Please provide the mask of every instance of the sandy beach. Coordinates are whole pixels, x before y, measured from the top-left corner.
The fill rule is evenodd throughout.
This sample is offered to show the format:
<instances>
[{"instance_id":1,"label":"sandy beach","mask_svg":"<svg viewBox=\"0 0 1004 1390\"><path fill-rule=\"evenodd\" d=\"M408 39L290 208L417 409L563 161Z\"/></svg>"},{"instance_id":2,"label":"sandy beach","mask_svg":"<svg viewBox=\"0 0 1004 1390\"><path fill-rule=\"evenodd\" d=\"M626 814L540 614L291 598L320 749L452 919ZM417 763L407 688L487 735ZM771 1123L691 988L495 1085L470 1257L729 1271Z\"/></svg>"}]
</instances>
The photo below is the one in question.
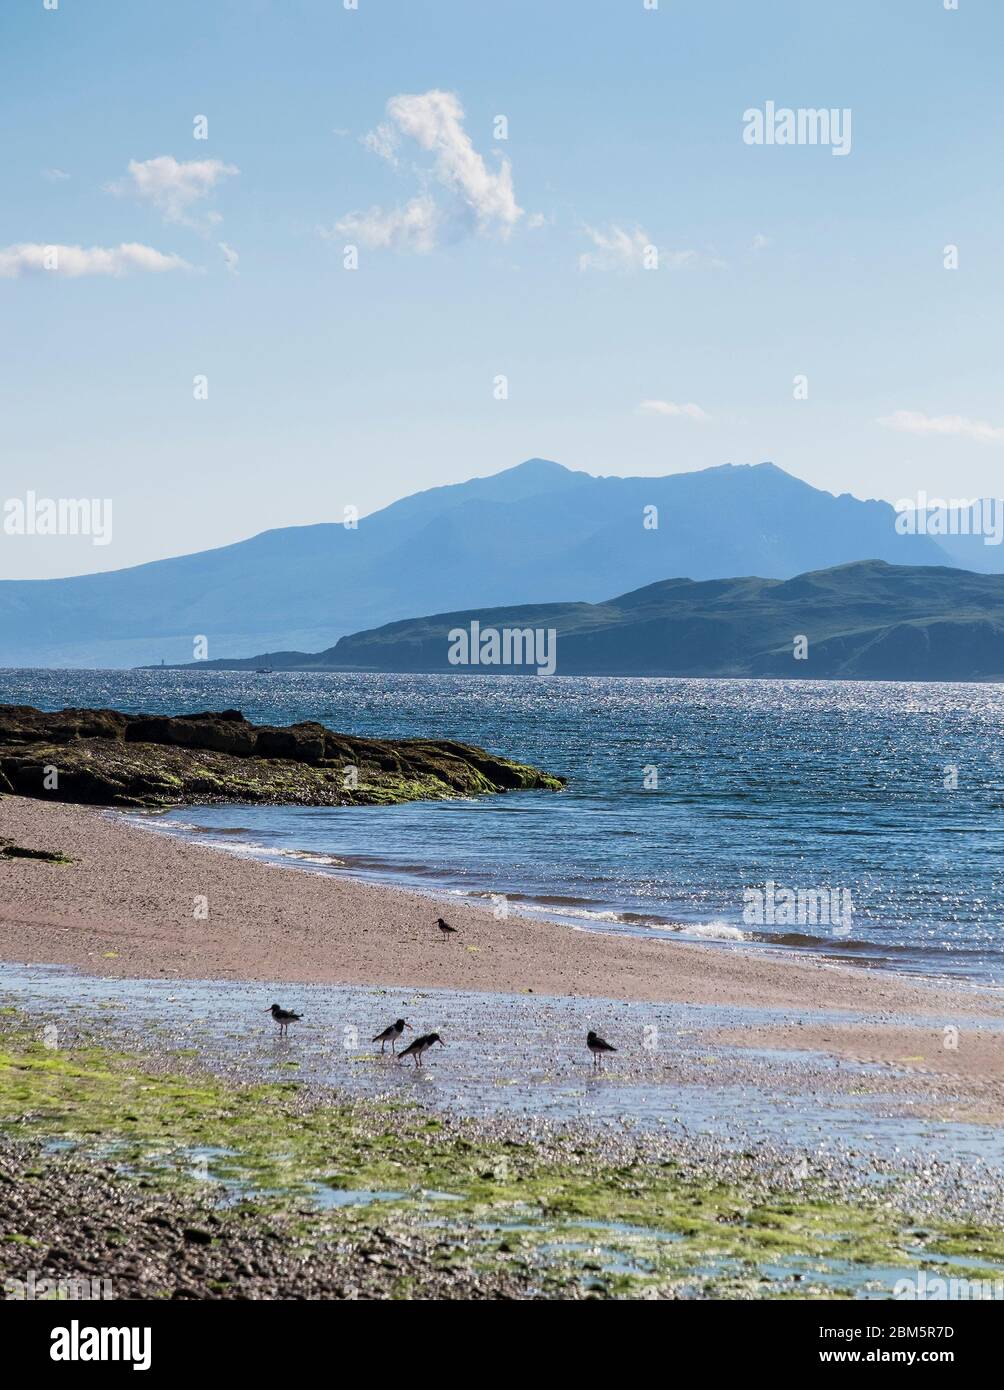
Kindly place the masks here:
<instances>
[{"instance_id":1,"label":"sandy beach","mask_svg":"<svg viewBox=\"0 0 1004 1390\"><path fill-rule=\"evenodd\" d=\"M994 998L971 987L946 988L893 973L740 947L640 939L512 915L497 921L491 909L241 857L135 826L104 811L6 796L0 803L0 836L26 848L61 852L73 861L68 865L21 859L0 862L0 916L5 960L68 965L114 977L277 980L293 983L405 985L647 1001L858 1011L892 1024L905 1015L929 1017L939 1029L959 1017L996 1014ZM933 1051L898 1035L886 1042L875 1032L866 1044L871 1054L906 1055ZM442 911L459 931L444 941L434 924ZM209 917L195 916L203 899ZM860 1036L843 1041L860 1050Z\"/></svg>"}]
</instances>

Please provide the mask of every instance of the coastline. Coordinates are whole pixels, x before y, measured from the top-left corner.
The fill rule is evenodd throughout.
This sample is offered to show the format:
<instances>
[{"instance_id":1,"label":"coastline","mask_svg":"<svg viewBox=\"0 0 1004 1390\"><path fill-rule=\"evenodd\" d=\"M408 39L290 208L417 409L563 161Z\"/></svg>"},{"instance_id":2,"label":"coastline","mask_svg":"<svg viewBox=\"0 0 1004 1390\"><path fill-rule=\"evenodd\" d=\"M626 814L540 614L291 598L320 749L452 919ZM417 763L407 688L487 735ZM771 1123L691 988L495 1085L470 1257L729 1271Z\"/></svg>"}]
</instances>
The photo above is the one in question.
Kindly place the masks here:
<instances>
[{"instance_id":1,"label":"coastline","mask_svg":"<svg viewBox=\"0 0 1004 1390\"><path fill-rule=\"evenodd\" d=\"M191 821L168 820L166 813L105 807L106 814L143 831L169 836L199 848L216 848L229 855L349 880L376 888L408 893L433 904L438 915L446 902L448 912L465 905L486 905L503 896L507 899L507 916L533 920L543 919L568 930L626 934L649 940L664 932L668 941L740 943L762 946L771 945L729 923L682 923L656 912L642 914L624 906L608 906L571 896L554 897L519 893L497 894L486 881L472 888L465 876L442 866L427 869L412 864L403 869L389 861L355 854L329 853L292 844L271 846L257 842L253 829L213 827ZM201 808L169 808L187 816Z\"/></svg>"},{"instance_id":2,"label":"coastline","mask_svg":"<svg viewBox=\"0 0 1004 1390\"><path fill-rule=\"evenodd\" d=\"M0 912L4 958L21 963L49 962L116 977L278 980L294 983L429 986L497 992L755 1007L850 1010L879 1015L943 1018L996 1015L997 1001L989 988L951 986L883 970L838 965L813 957L719 943L709 945L666 939L651 940L594 929L581 932L538 916L495 918L490 907L452 900L437 910L433 897L397 887L273 864L114 820L103 810L6 796L0 804L0 831L27 848L61 852L74 862L60 865L23 858L0 867ZM443 942L434 925L440 910L460 929L456 937Z\"/></svg>"},{"instance_id":3,"label":"coastline","mask_svg":"<svg viewBox=\"0 0 1004 1390\"><path fill-rule=\"evenodd\" d=\"M506 897L509 915L535 920L541 918L570 930L632 936L640 940L735 946L752 953L878 970L963 990L972 987L1000 992L1004 986L957 971L932 970L916 948L877 940L839 940L811 934L813 929L796 926L780 935L714 914L703 914L689 921L680 910L642 910L623 899L586 898L573 894L528 893L521 890L497 893L486 876L472 886L467 874L449 866L399 865L390 858L309 848L292 840L287 844L262 844L255 828L206 825L198 816L199 809L218 810L216 806L168 808L167 812L105 808L108 814L140 829L170 836L197 847L216 847L229 854L286 867L350 879L360 883L407 892L433 903L438 914L443 903L481 905ZM187 817L183 822L169 818L174 811ZM237 803L232 810L247 810Z\"/></svg>"},{"instance_id":4,"label":"coastline","mask_svg":"<svg viewBox=\"0 0 1004 1390\"><path fill-rule=\"evenodd\" d=\"M991 1283L1004 1263L1000 1242L1004 1032L997 1024L999 994L737 944L705 945L573 929L541 918L494 919L490 908L453 901L446 910L459 935L440 940L434 899L402 889L260 860L137 826L104 810L6 797L0 800L0 836L65 859L0 859L1 1065L0 1132L0 1218L43 1251L28 1268L70 1280L97 1261L110 1232L124 1253L101 1264L119 1297L604 1297L890 1297L900 1281L951 1268ZM446 1034L447 1050L415 1069L369 1043L373 1029L397 1011ZM618 1042L617 1056L595 1073L581 1043L591 1025ZM304 1013L291 1038L278 1037L264 1007L274 997ZM85 1193L95 1230L80 1255L73 1231ZM21 1246L0 1253L0 1277L27 1277ZM268 1258L277 1230L292 1237L292 1255L280 1265ZM942 1046L946 1027L958 1029L958 1048ZM208 900L208 918L192 915L196 898Z\"/></svg>"}]
</instances>

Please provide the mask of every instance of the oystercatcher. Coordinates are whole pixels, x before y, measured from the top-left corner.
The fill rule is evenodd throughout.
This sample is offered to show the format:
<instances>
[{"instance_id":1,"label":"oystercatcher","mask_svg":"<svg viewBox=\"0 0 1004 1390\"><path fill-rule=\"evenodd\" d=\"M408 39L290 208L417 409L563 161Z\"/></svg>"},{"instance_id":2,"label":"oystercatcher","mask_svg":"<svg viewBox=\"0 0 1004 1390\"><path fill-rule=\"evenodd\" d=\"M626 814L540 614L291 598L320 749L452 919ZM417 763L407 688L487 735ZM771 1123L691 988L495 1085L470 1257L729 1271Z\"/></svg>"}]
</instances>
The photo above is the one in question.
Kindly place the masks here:
<instances>
[{"instance_id":1,"label":"oystercatcher","mask_svg":"<svg viewBox=\"0 0 1004 1390\"><path fill-rule=\"evenodd\" d=\"M385 1052L385 1044L389 1039L392 1043L392 1051L396 1053L396 1041L406 1028L410 1030L411 1026L403 1019L399 1019L372 1038L371 1042L381 1041L381 1053Z\"/></svg>"},{"instance_id":2,"label":"oystercatcher","mask_svg":"<svg viewBox=\"0 0 1004 1390\"><path fill-rule=\"evenodd\" d=\"M409 1055L413 1055L416 1067L424 1065L422 1061L422 1054L436 1043L445 1048L445 1044L438 1033L430 1033L416 1038L398 1057L399 1061Z\"/></svg>"},{"instance_id":3,"label":"oystercatcher","mask_svg":"<svg viewBox=\"0 0 1004 1390\"><path fill-rule=\"evenodd\" d=\"M601 1064L602 1054L619 1050L591 1030L587 1034L586 1045L593 1057L594 1066Z\"/></svg>"},{"instance_id":4,"label":"oystercatcher","mask_svg":"<svg viewBox=\"0 0 1004 1390\"><path fill-rule=\"evenodd\" d=\"M279 1036L285 1034L290 1023L301 1019L301 1015L292 1011L284 1010L278 1003L274 1003L266 1011L271 1013L273 1018L279 1025Z\"/></svg>"}]
</instances>

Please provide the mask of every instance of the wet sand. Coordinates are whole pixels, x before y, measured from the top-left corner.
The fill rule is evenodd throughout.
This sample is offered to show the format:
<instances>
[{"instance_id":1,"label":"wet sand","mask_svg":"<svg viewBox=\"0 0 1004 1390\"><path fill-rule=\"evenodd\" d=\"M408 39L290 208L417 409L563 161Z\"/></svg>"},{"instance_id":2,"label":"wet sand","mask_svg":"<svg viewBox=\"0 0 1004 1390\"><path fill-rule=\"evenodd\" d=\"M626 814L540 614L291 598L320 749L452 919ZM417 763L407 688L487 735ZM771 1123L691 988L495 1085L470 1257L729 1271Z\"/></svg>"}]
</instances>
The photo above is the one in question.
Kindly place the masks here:
<instances>
[{"instance_id":1,"label":"wet sand","mask_svg":"<svg viewBox=\"0 0 1004 1390\"><path fill-rule=\"evenodd\" d=\"M840 966L779 951L634 938L516 916L497 921L491 909L327 874L272 865L133 826L106 811L9 797L0 798L0 836L26 848L62 852L71 865L23 859L0 861L0 955L9 962L65 964L106 976L452 988L478 991L770 1008L856 1010L893 1022L905 1016L930 1017L941 1027L961 1016L995 1016L999 1007L993 996L969 986L944 987L879 970ZM444 941L434 924L442 912L459 931Z\"/></svg>"},{"instance_id":2,"label":"wet sand","mask_svg":"<svg viewBox=\"0 0 1004 1390\"><path fill-rule=\"evenodd\" d=\"M942 1089L955 1087L957 1094L941 1094L936 1105L927 1105L926 1111L954 1121L977 1118L984 1123L1004 1124L1004 1030L984 1029L976 1019L946 1017L944 1023L928 1027L897 1023L884 1024L866 1020L797 1023L784 1020L767 1026L715 1031L713 1040L725 1046L823 1054L921 1080L925 1078Z\"/></svg>"},{"instance_id":3,"label":"wet sand","mask_svg":"<svg viewBox=\"0 0 1004 1390\"><path fill-rule=\"evenodd\" d=\"M880 1031L868 1016L804 1011L800 1026L791 1024L787 1011L424 988L206 981L111 979L51 966L8 965L0 976L0 1002L55 1026L64 1045L83 1025L117 1053L132 1054L151 1044L190 1055L247 1079L282 1081L293 1063L298 1081L358 1097L428 1105L448 1115L467 1115L480 1122L504 1116L518 1128L582 1123L609 1135L625 1124L659 1132L715 1136L723 1146L757 1151L772 1145L862 1153L897 1163L912 1152L926 1169L935 1159L982 1160L1004 1171L1004 1132L994 1127L1003 1107L1000 1085L960 1074L939 1076L899 1063L836 1061L827 1053L829 1036ZM409 1038L436 1030L445 1041L418 1068L370 1040L399 1015L411 1023ZM601 1031L618 1049L596 1068L583 1043L589 1027ZM303 1015L286 1036L279 1035L266 1006L274 997ZM990 1057L1004 1039L981 1020L960 1020L963 1038L979 1029Z\"/></svg>"}]
</instances>

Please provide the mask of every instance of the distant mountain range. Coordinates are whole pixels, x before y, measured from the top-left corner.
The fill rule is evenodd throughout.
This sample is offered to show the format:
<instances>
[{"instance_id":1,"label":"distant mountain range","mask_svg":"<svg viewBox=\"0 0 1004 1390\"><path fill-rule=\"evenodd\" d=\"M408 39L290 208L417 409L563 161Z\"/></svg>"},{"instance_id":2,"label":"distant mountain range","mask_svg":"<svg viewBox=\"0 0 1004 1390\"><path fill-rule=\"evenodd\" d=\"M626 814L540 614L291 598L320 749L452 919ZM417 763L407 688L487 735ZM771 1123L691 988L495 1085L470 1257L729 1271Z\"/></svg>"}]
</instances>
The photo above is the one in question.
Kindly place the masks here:
<instances>
[{"instance_id":1,"label":"distant mountain range","mask_svg":"<svg viewBox=\"0 0 1004 1390\"><path fill-rule=\"evenodd\" d=\"M786 677L795 679L1004 680L1004 575L981 575L946 567L904 567L873 560L803 574L791 579L743 578L697 582L687 579L666 579L601 603L548 603L462 610L398 622L343 638L321 653L275 652L224 665L249 668L512 674L538 668L554 646L554 674L587 674ZM470 664L473 649L491 654L491 633L499 634L499 654L519 658L516 665ZM533 654L528 643L537 632L546 634Z\"/></svg>"},{"instance_id":2,"label":"distant mountain range","mask_svg":"<svg viewBox=\"0 0 1004 1390\"><path fill-rule=\"evenodd\" d=\"M753 574L780 580L814 569L874 558L912 566L964 565L973 571L1003 568L1002 547L986 547L980 537L936 537L897 534L891 505L818 490L770 464L719 467L662 477L596 477L535 458L498 474L411 495L360 521L356 530L335 522L269 531L238 544L113 572L67 579L0 582L0 665L122 666L192 660L196 637L205 636L212 659L280 648L314 651L331 646L342 636L421 613L535 603L543 594L564 602L600 603L608 596L679 574L698 581Z\"/></svg>"}]
</instances>

